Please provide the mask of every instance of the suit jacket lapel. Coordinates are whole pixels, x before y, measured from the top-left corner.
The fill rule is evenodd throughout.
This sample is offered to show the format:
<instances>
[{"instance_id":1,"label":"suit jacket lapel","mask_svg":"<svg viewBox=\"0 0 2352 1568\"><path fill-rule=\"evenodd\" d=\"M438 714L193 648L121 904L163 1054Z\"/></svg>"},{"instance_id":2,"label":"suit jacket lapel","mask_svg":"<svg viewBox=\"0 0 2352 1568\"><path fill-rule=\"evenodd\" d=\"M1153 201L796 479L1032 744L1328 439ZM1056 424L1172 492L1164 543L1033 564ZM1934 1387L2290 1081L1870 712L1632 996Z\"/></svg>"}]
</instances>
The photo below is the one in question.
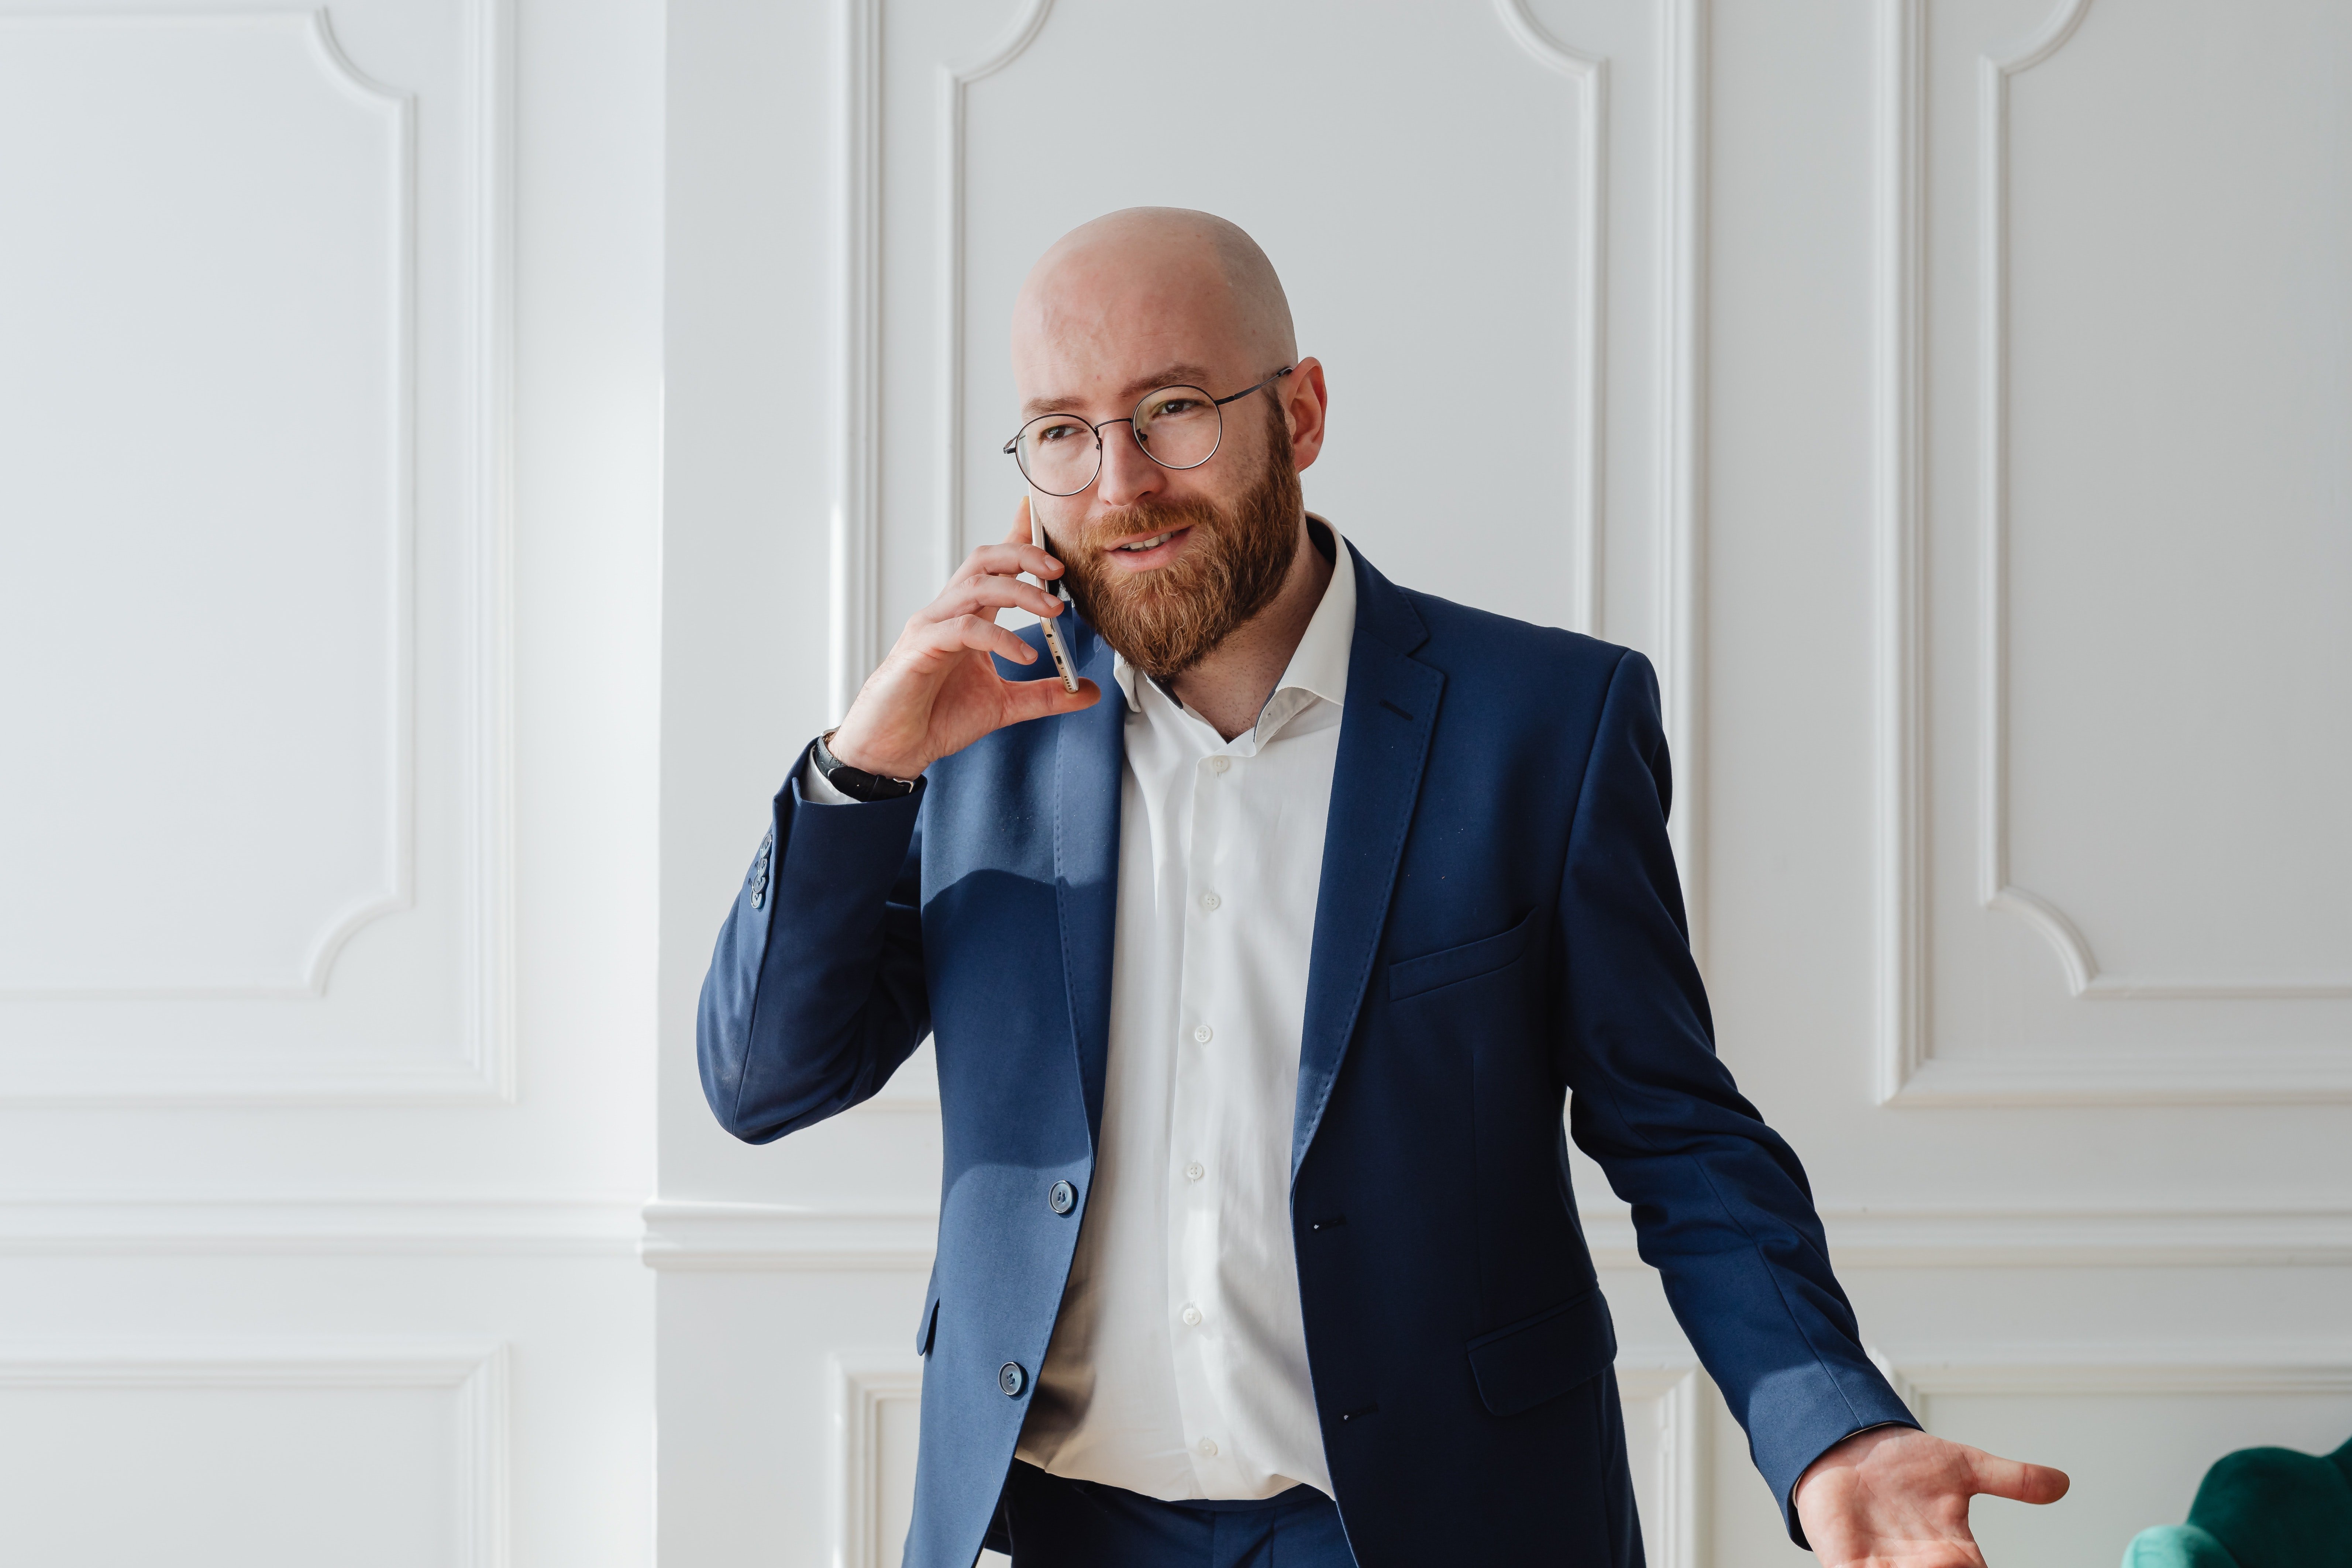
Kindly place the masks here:
<instances>
[{"instance_id":1,"label":"suit jacket lapel","mask_svg":"<svg viewBox=\"0 0 2352 1568\"><path fill-rule=\"evenodd\" d=\"M1112 673L1112 650L1073 615L1063 620L1080 674L1094 679L1104 695L1094 706L1076 713L1042 721L1054 728L1055 870L1062 963L1091 1142L1098 1142L1108 1050L1118 884L1125 704Z\"/></svg>"},{"instance_id":2,"label":"suit jacket lapel","mask_svg":"<svg viewBox=\"0 0 2352 1568\"><path fill-rule=\"evenodd\" d=\"M1348 1048L1376 953L1417 796L1444 679L1442 672L1408 657L1427 637L1426 630L1407 598L1356 552L1358 610L1334 775L1310 959L1294 1124L1293 1178L1310 1145Z\"/></svg>"}]
</instances>

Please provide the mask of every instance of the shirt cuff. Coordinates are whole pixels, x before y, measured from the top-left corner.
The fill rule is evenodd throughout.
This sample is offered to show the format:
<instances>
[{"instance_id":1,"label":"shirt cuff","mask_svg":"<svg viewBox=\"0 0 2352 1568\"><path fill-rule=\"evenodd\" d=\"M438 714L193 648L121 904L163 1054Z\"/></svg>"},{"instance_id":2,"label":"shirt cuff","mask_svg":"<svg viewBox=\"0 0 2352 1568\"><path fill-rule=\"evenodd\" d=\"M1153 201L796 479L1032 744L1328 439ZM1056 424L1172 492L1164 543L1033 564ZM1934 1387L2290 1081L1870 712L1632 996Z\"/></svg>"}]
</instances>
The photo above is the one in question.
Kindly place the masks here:
<instances>
[{"instance_id":1,"label":"shirt cuff","mask_svg":"<svg viewBox=\"0 0 2352 1568\"><path fill-rule=\"evenodd\" d=\"M810 754L803 762L799 779L803 799L812 804L839 805L862 804L832 784L814 764L813 746Z\"/></svg>"}]
</instances>

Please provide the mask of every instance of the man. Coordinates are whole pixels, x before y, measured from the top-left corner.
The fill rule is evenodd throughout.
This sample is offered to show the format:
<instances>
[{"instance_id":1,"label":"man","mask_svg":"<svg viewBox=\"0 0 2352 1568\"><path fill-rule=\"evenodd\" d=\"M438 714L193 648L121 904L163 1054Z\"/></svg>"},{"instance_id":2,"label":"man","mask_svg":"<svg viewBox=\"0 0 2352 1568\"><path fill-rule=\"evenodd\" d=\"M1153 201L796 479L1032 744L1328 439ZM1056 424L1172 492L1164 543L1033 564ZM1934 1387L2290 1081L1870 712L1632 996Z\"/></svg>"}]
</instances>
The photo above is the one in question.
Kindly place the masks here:
<instances>
[{"instance_id":1,"label":"man","mask_svg":"<svg viewBox=\"0 0 2352 1568\"><path fill-rule=\"evenodd\" d=\"M1780 1500L1792 1536L1833 1563L1980 1564L1966 1524L1971 1493L2051 1501L2066 1479L1926 1436L1864 1353L1798 1163L1717 1062L1665 834L1669 781L1652 671L1639 654L1399 589L1302 506L1298 479L1326 437L1325 372L1296 353L1287 303L1269 262L1239 228L1202 213L1139 208L1081 226L1038 261L1015 306L1013 355L1024 410L1011 452L1031 486L1007 542L975 551L787 781L705 982L698 1038L706 1092L722 1124L750 1142L773 1140L870 1097L928 1031L934 1036L946 1140L939 1254L915 1339L927 1361L910 1566L966 1568L986 1541L1025 1568L1639 1563L1610 1325L1570 1194L1562 1118L1633 1207L1643 1250ZM1008 607L1054 623L1082 680L1067 690L1040 645L995 624Z\"/></svg>"}]
</instances>

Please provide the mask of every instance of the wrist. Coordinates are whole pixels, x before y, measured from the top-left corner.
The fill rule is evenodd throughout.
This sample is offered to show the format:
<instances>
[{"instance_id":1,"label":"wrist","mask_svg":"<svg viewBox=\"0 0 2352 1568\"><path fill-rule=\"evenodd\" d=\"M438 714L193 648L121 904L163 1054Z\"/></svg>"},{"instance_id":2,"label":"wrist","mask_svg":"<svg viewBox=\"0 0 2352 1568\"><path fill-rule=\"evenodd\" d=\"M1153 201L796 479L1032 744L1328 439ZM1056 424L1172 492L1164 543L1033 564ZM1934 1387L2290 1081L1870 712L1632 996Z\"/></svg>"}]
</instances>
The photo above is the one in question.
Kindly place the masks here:
<instances>
[{"instance_id":1,"label":"wrist","mask_svg":"<svg viewBox=\"0 0 2352 1568\"><path fill-rule=\"evenodd\" d=\"M876 802L904 798L916 789L916 781L883 768L866 767L852 758L844 758L833 745L836 731L827 731L818 737L811 745L810 761L817 772L833 788L856 801Z\"/></svg>"},{"instance_id":2,"label":"wrist","mask_svg":"<svg viewBox=\"0 0 2352 1568\"><path fill-rule=\"evenodd\" d=\"M887 755L872 746L853 721L845 721L818 737L833 759L840 763L880 777L910 779L921 772L920 766L908 766L908 759Z\"/></svg>"}]
</instances>

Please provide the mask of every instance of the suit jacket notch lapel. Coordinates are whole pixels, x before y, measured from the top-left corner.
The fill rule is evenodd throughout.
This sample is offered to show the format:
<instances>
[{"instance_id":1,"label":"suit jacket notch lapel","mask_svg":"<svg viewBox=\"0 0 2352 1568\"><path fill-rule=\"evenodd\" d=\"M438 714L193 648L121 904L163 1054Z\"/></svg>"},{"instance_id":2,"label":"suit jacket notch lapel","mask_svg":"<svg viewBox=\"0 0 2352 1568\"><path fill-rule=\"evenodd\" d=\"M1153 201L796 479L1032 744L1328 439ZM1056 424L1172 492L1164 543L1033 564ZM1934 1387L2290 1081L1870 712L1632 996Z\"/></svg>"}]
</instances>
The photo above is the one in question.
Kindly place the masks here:
<instances>
[{"instance_id":1,"label":"suit jacket notch lapel","mask_svg":"<svg viewBox=\"0 0 2352 1568\"><path fill-rule=\"evenodd\" d=\"M1290 1168L1295 1180L1342 1066L1377 953L1419 791L1444 682L1443 672L1409 657L1427 634L1408 600L1357 554L1359 608L1335 768L1310 958Z\"/></svg>"}]
</instances>

